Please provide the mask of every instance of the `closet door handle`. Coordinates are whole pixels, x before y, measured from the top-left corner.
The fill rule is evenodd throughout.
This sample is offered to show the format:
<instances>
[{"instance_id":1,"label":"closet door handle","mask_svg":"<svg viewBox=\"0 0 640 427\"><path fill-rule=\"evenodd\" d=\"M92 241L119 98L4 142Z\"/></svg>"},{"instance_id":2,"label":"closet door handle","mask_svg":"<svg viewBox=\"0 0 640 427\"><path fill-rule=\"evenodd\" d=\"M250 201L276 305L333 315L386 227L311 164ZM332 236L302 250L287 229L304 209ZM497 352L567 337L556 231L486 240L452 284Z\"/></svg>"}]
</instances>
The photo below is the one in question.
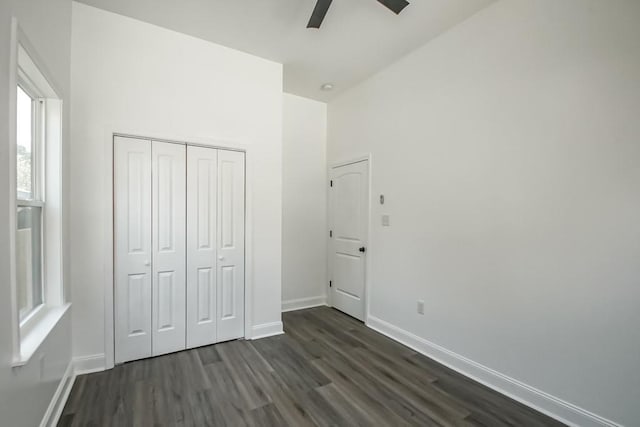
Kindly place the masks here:
<instances>
[{"instance_id":1,"label":"closet door handle","mask_svg":"<svg viewBox=\"0 0 640 427\"><path fill-rule=\"evenodd\" d=\"M150 266L151 264L149 260L145 260L144 265L146 266Z\"/></svg>"},{"instance_id":2,"label":"closet door handle","mask_svg":"<svg viewBox=\"0 0 640 427\"><path fill-rule=\"evenodd\" d=\"M218 256L218 259L222 261L223 259L224 261L224 256L220 255L222 256Z\"/></svg>"}]
</instances>

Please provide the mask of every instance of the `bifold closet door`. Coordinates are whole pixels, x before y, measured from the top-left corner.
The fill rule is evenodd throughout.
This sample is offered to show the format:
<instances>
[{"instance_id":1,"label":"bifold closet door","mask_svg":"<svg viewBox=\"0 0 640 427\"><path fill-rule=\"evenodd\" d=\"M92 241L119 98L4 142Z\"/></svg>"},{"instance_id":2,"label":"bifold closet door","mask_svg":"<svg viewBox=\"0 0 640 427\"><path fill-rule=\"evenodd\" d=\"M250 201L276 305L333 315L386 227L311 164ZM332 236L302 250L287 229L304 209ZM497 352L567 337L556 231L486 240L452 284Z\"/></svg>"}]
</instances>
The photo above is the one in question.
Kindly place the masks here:
<instances>
[{"instance_id":1,"label":"bifold closet door","mask_svg":"<svg viewBox=\"0 0 640 427\"><path fill-rule=\"evenodd\" d=\"M152 341L152 352L154 356L185 349L186 345L186 146L177 144L152 141L152 238L153 242L152 319L153 336Z\"/></svg>"},{"instance_id":2,"label":"bifold closet door","mask_svg":"<svg viewBox=\"0 0 640 427\"><path fill-rule=\"evenodd\" d=\"M114 142L115 334L116 343L115 362L119 363L244 337L244 288L245 178L244 153L131 138L116 137Z\"/></svg>"},{"instance_id":3,"label":"bifold closet door","mask_svg":"<svg viewBox=\"0 0 640 427\"><path fill-rule=\"evenodd\" d=\"M115 362L118 363L152 356L152 290L151 181L151 146L150 141L116 137L114 143L114 241L115 254L114 258L115 298Z\"/></svg>"},{"instance_id":4,"label":"bifold closet door","mask_svg":"<svg viewBox=\"0 0 640 427\"><path fill-rule=\"evenodd\" d=\"M187 347L190 348L243 337L244 333L244 225L245 208L244 153L190 146L187 149L187 249Z\"/></svg>"},{"instance_id":5,"label":"bifold closet door","mask_svg":"<svg viewBox=\"0 0 640 427\"><path fill-rule=\"evenodd\" d=\"M218 150L200 147L188 146L187 151L187 337L187 347L192 348L217 342L217 317L216 296L217 236L217 156Z\"/></svg>"},{"instance_id":6,"label":"bifold closet door","mask_svg":"<svg viewBox=\"0 0 640 427\"><path fill-rule=\"evenodd\" d=\"M244 307L245 289L244 285L245 253L245 154L241 152L218 150L218 172L217 243L217 300L218 314L217 341L226 341L244 336Z\"/></svg>"}]
</instances>

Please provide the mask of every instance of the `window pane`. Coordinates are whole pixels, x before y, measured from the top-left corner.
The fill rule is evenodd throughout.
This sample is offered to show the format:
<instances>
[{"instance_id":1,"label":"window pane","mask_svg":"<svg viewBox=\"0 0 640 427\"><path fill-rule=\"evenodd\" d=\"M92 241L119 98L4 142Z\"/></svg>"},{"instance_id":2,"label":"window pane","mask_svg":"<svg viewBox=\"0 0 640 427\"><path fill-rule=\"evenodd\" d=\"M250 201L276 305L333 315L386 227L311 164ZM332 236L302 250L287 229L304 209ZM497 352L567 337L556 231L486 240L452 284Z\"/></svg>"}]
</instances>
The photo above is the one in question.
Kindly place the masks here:
<instances>
[{"instance_id":1,"label":"window pane","mask_svg":"<svg viewBox=\"0 0 640 427\"><path fill-rule=\"evenodd\" d=\"M23 89L17 86L17 126L16 131L17 135L17 195L18 199L27 200L33 199L33 175L32 171L33 159L33 134L33 116L32 99Z\"/></svg>"},{"instance_id":2,"label":"window pane","mask_svg":"<svg viewBox=\"0 0 640 427\"><path fill-rule=\"evenodd\" d=\"M35 308L43 303L42 270L42 244L41 239L42 209L38 207L18 207L17 215L16 253L17 269L16 273L18 293L18 302L21 321Z\"/></svg>"}]
</instances>

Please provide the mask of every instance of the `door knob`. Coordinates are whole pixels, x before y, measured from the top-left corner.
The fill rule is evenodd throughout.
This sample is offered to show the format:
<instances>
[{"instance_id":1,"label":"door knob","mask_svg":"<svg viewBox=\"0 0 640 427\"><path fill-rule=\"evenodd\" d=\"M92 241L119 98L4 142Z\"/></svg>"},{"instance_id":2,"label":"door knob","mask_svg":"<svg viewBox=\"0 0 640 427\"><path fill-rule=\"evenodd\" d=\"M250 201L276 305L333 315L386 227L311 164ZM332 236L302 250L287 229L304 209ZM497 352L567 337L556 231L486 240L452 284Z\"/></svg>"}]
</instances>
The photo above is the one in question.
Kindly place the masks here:
<instances>
[{"instance_id":1,"label":"door knob","mask_svg":"<svg viewBox=\"0 0 640 427\"><path fill-rule=\"evenodd\" d=\"M359 252L364 253L366 252L366 248L364 247L360 247L359 250Z\"/></svg>"},{"instance_id":2,"label":"door knob","mask_svg":"<svg viewBox=\"0 0 640 427\"><path fill-rule=\"evenodd\" d=\"M218 256L219 261L220 260L224 260L224 256Z\"/></svg>"},{"instance_id":3,"label":"door knob","mask_svg":"<svg viewBox=\"0 0 640 427\"><path fill-rule=\"evenodd\" d=\"M146 266L150 266L150 264L151 264L149 260L145 260L144 265Z\"/></svg>"}]
</instances>

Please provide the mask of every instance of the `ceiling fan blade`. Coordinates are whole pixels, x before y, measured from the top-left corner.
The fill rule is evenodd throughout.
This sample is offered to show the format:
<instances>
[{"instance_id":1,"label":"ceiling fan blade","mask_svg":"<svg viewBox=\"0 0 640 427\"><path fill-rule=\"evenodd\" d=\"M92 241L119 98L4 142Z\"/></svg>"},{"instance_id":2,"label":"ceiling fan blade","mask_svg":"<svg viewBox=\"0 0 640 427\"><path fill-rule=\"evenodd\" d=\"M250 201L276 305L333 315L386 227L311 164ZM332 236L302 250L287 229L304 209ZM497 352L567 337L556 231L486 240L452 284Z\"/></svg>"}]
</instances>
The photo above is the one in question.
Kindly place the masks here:
<instances>
[{"instance_id":1,"label":"ceiling fan blade","mask_svg":"<svg viewBox=\"0 0 640 427\"><path fill-rule=\"evenodd\" d=\"M319 28L322 23L327 12L333 0L318 0L312 13L312 15L306 28Z\"/></svg>"},{"instance_id":2,"label":"ceiling fan blade","mask_svg":"<svg viewBox=\"0 0 640 427\"><path fill-rule=\"evenodd\" d=\"M396 14L399 14L405 7L409 5L409 2L405 0L378 0L378 1Z\"/></svg>"}]
</instances>

